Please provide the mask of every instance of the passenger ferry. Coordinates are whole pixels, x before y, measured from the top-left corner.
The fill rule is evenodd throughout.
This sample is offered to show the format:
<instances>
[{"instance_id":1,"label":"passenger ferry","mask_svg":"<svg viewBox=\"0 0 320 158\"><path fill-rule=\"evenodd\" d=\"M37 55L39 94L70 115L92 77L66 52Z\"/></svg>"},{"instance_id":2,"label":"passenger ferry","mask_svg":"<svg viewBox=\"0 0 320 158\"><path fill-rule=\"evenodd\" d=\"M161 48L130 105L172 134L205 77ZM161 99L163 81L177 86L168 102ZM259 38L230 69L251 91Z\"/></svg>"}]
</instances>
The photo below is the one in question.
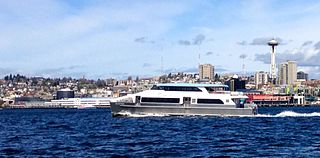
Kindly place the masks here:
<instances>
[{"instance_id":1,"label":"passenger ferry","mask_svg":"<svg viewBox=\"0 0 320 158\"><path fill-rule=\"evenodd\" d=\"M257 106L254 104L245 104L245 100L249 98L240 92L230 92L227 85L215 84L200 84L178 83L168 83L166 84L159 84L155 85L149 90L116 99L110 102L111 110L113 116L134 114L143 115L148 115L152 114L159 115L224 115L228 116L251 115L257 115Z\"/></svg>"}]
</instances>

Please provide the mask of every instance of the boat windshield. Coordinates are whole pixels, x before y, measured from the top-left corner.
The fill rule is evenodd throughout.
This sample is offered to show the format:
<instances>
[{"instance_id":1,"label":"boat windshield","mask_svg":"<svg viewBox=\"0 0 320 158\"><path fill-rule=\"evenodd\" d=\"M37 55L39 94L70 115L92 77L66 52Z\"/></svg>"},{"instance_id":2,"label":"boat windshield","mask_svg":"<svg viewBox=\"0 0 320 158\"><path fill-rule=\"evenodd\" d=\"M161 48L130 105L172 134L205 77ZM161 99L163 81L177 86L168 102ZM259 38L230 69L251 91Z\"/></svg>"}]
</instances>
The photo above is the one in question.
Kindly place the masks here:
<instances>
[{"instance_id":1,"label":"boat windshield","mask_svg":"<svg viewBox=\"0 0 320 158\"><path fill-rule=\"evenodd\" d=\"M208 92L211 93L216 93L220 92L227 91L227 88L225 87L205 87Z\"/></svg>"}]
</instances>

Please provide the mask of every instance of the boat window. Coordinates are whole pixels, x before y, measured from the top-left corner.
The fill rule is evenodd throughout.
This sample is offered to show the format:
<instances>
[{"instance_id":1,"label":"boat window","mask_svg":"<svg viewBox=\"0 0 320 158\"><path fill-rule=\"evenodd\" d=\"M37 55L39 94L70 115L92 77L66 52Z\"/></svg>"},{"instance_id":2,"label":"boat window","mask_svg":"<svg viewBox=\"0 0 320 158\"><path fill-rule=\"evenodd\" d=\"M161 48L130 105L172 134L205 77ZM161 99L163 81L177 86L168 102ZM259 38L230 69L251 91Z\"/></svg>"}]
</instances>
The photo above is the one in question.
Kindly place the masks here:
<instances>
[{"instance_id":1,"label":"boat window","mask_svg":"<svg viewBox=\"0 0 320 158\"><path fill-rule=\"evenodd\" d=\"M209 104L224 104L224 102L222 100L218 99L198 99L197 103L198 101L198 103Z\"/></svg>"},{"instance_id":2,"label":"boat window","mask_svg":"<svg viewBox=\"0 0 320 158\"><path fill-rule=\"evenodd\" d=\"M141 102L150 102L165 103L179 103L180 99L181 98L157 98L143 97L141 100Z\"/></svg>"},{"instance_id":3,"label":"boat window","mask_svg":"<svg viewBox=\"0 0 320 158\"><path fill-rule=\"evenodd\" d=\"M197 92L203 92L197 87L189 87L173 86L157 86L157 90L173 91L182 91Z\"/></svg>"},{"instance_id":4,"label":"boat window","mask_svg":"<svg viewBox=\"0 0 320 158\"><path fill-rule=\"evenodd\" d=\"M227 91L227 88L225 87L205 87L208 92L211 93L217 92L220 91Z\"/></svg>"},{"instance_id":5,"label":"boat window","mask_svg":"<svg viewBox=\"0 0 320 158\"><path fill-rule=\"evenodd\" d=\"M154 86L150 89L153 90L159 90L158 87L159 86L153 85Z\"/></svg>"},{"instance_id":6,"label":"boat window","mask_svg":"<svg viewBox=\"0 0 320 158\"><path fill-rule=\"evenodd\" d=\"M214 91L215 91L213 87L205 87L208 92L210 93L214 93Z\"/></svg>"},{"instance_id":7,"label":"boat window","mask_svg":"<svg viewBox=\"0 0 320 158\"><path fill-rule=\"evenodd\" d=\"M162 86L158 86L154 85L151 89L152 90L164 90L164 87Z\"/></svg>"}]
</instances>

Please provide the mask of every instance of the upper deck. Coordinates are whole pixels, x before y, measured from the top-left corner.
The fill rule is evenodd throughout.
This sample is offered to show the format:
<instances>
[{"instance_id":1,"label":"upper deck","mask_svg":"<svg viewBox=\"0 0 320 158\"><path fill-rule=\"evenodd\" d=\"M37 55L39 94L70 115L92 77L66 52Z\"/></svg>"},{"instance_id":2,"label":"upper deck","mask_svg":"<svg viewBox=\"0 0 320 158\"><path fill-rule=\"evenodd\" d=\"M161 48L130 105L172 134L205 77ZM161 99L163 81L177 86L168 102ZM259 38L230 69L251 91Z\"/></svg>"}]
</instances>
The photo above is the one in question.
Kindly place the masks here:
<instances>
[{"instance_id":1,"label":"upper deck","mask_svg":"<svg viewBox=\"0 0 320 158\"><path fill-rule=\"evenodd\" d=\"M229 89L230 88L226 85L218 84L204 84L186 83L165 83L163 84L157 84L152 87L151 90L156 90L173 91L182 91L187 92L185 91L192 92L203 92L205 91L211 93L211 92L228 91Z\"/></svg>"},{"instance_id":2,"label":"upper deck","mask_svg":"<svg viewBox=\"0 0 320 158\"><path fill-rule=\"evenodd\" d=\"M156 84L156 86L168 86L173 87L171 86L178 87L215 87L218 88L216 87L230 88L226 85L220 84L206 84L190 83L163 83L161 84Z\"/></svg>"}]
</instances>

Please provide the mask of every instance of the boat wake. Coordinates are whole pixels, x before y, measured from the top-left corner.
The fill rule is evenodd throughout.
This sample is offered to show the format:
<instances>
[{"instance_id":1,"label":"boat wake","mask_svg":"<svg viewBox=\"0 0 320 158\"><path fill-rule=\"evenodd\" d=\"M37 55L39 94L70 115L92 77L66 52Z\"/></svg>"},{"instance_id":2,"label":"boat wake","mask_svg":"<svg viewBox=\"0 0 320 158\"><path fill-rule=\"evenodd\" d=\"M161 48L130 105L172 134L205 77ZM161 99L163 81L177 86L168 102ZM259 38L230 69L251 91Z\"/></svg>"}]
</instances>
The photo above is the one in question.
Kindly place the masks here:
<instances>
[{"instance_id":1,"label":"boat wake","mask_svg":"<svg viewBox=\"0 0 320 158\"><path fill-rule=\"evenodd\" d=\"M320 112L306 113L299 113L292 111L284 111L282 112L274 115L268 114L249 115L237 116L240 117L320 117ZM120 112L122 113L118 113L123 116L134 117L162 117L169 116L171 115L161 114L156 114L152 113L144 114L134 114L127 112ZM235 116L221 115L221 117L238 117L236 116ZM208 115L204 115L202 116L206 116ZM218 116L220 115L216 115L214 116ZM192 116L194 115L189 115ZM199 116L198 114L197 116Z\"/></svg>"},{"instance_id":2,"label":"boat wake","mask_svg":"<svg viewBox=\"0 0 320 158\"><path fill-rule=\"evenodd\" d=\"M161 114L155 114L151 113L145 114L134 114L127 112L120 112L119 114L123 116L134 117L164 117L169 115Z\"/></svg>"},{"instance_id":3,"label":"boat wake","mask_svg":"<svg viewBox=\"0 0 320 158\"><path fill-rule=\"evenodd\" d=\"M291 111L284 111L278 114L273 115L265 114L260 114L253 116L256 117L320 117L320 113L319 112L307 113L299 113Z\"/></svg>"}]
</instances>

